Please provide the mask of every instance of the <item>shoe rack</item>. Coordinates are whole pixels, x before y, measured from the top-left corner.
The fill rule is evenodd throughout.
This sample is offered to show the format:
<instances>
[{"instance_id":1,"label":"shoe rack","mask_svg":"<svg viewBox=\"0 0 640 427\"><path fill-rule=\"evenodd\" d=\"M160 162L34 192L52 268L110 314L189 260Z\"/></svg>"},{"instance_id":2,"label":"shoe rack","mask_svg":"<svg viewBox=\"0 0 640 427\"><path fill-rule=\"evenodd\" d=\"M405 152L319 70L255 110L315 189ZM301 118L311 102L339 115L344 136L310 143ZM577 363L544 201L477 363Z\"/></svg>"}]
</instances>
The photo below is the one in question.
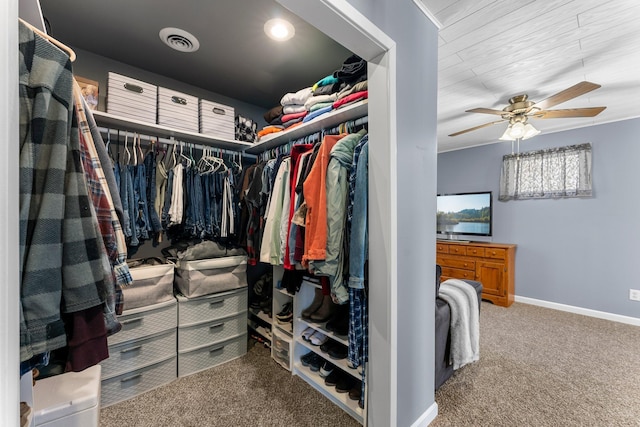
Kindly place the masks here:
<instances>
[{"instance_id":1,"label":"shoe rack","mask_svg":"<svg viewBox=\"0 0 640 427\"><path fill-rule=\"evenodd\" d=\"M325 383L325 378L321 376L319 372L313 372L310 367L302 365L301 358L310 352L314 352L327 361L331 362L339 370L341 375L346 375L349 381L361 381L361 372L357 369L353 369L348 366L347 359L333 359L318 346L314 345L302 338L302 334L307 328L311 328L327 336L330 340L348 346L347 336L337 334L326 328L326 322L320 323L302 319L301 312L310 305L314 298L316 288L321 286L305 279L302 283L300 290L296 295L293 306L293 350L292 373L300 377L359 422L364 425L364 410L359 407L359 402L350 398L348 392L338 392L335 386L330 386Z\"/></svg>"}]
</instances>

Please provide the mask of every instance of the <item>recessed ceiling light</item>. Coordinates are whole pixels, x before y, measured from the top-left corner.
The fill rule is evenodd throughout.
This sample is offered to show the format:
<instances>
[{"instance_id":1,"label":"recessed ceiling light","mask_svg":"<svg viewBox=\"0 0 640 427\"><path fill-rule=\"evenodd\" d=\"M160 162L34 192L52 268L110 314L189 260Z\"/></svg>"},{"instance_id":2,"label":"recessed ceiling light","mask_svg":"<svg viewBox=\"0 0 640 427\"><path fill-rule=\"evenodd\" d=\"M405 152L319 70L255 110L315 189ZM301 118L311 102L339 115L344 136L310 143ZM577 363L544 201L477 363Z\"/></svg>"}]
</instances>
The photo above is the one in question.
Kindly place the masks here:
<instances>
[{"instance_id":1,"label":"recessed ceiling light","mask_svg":"<svg viewBox=\"0 0 640 427\"><path fill-rule=\"evenodd\" d=\"M199 48L199 42L196 37L188 32L181 29L170 27L160 29L159 35L160 39L171 48L183 52L196 52Z\"/></svg>"},{"instance_id":2,"label":"recessed ceiling light","mask_svg":"<svg viewBox=\"0 0 640 427\"><path fill-rule=\"evenodd\" d=\"M264 28L265 33L271 38L277 41L285 41L291 39L295 33L295 29L291 23L285 20L276 18L270 20L265 23Z\"/></svg>"}]
</instances>

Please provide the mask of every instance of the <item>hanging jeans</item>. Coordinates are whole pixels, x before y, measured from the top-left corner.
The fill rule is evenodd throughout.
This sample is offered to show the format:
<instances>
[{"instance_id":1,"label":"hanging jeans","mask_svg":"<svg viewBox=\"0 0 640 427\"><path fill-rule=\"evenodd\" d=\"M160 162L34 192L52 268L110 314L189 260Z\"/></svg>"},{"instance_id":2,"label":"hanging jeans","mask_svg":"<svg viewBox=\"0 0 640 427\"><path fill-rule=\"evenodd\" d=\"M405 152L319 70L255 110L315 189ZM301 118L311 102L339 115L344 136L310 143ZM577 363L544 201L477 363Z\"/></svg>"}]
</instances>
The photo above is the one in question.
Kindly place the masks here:
<instances>
[{"instance_id":1,"label":"hanging jeans","mask_svg":"<svg viewBox=\"0 0 640 427\"><path fill-rule=\"evenodd\" d=\"M167 173L167 178L166 191L165 195L164 202L162 209L161 219L163 228L166 229L168 228L171 220L170 219L169 211L171 206L172 194L173 186L174 172L171 168Z\"/></svg>"},{"instance_id":2,"label":"hanging jeans","mask_svg":"<svg viewBox=\"0 0 640 427\"><path fill-rule=\"evenodd\" d=\"M146 194L146 176L144 164L139 164L135 166L128 166L131 174L134 175L133 184L134 195L135 221L135 234L139 240L145 240L149 238L148 229L149 224L148 217Z\"/></svg>"},{"instance_id":3,"label":"hanging jeans","mask_svg":"<svg viewBox=\"0 0 640 427\"><path fill-rule=\"evenodd\" d=\"M162 226L158 217L158 215L155 209L156 191L156 168L155 155L153 152L149 152L145 157L144 162L144 167L147 173L146 186L147 209L148 215L148 230L157 233L162 230Z\"/></svg>"}]
</instances>

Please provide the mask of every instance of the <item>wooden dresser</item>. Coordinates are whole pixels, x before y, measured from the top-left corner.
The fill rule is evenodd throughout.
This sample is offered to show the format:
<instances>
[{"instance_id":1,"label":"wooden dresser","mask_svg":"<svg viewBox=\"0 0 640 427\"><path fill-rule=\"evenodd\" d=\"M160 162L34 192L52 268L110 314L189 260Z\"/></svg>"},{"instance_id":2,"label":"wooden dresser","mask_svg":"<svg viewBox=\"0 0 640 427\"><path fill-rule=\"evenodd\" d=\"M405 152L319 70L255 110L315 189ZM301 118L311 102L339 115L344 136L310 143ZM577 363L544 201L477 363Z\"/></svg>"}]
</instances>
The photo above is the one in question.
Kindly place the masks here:
<instances>
[{"instance_id":1,"label":"wooden dresser","mask_svg":"<svg viewBox=\"0 0 640 427\"><path fill-rule=\"evenodd\" d=\"M436 261L442 268L441 281L451 278L475 280L481 282L483 286L482 298L490 301L497 305L508 307L514 302L515 255L516 245L495 243L438 241L436 243Z\"/></svg>"}]
</instances>

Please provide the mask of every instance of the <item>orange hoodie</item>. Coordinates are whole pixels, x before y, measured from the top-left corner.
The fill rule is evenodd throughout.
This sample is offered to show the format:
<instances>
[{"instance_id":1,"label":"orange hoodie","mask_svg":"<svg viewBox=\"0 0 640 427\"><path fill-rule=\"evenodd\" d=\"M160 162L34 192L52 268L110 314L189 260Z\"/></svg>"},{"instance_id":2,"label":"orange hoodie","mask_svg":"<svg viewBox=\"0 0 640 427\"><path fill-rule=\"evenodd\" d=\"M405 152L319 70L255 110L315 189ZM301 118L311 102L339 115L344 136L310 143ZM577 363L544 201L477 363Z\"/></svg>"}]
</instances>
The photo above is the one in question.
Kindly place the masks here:
<instances>
[{"instance_id":1,"label":"orange hoodie","mask_svg":"<svg viewBox=\"0 0 640 427\"><path fill-rule=\"evenodd\" d=\"M325 183L327 168L330 158L331 150L335 144L348 134L342 134L340 135L329 135L325 136L313 166L303 185L303 190L305 201L307 208L305 224L305 245L302 265L308 266L308 260L324 260L326 256L327 230L326 187Z\"/></svg>"}]
</instances>

